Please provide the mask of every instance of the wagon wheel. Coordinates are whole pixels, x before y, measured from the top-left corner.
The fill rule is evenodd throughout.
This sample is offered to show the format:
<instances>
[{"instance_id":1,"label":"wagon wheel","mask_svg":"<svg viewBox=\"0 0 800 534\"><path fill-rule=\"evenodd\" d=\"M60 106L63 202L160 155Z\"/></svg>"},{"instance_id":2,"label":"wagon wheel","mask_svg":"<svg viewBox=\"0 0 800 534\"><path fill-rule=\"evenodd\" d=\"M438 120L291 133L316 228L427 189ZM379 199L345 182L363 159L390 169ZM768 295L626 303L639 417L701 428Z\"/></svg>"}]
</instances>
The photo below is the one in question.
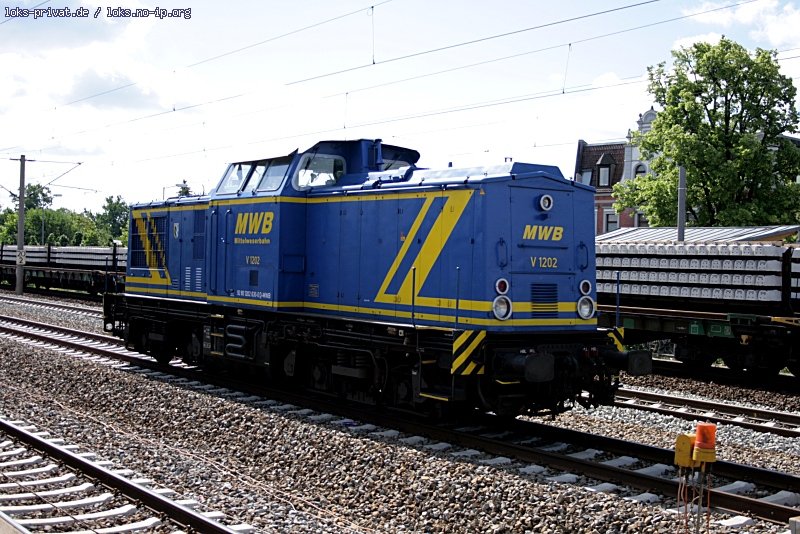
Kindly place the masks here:
<instances>
[{"instance_id":1,"label":"wagon wheel","mask_svg":"<svg viewBox=\"0 0 800 534\"><path fill-rule=\"evenodd\" d=\"M787 366L789 370L795 377L799 382L800 380L800 361L796 360L787 363Z\"/></svg>"},{"instance_id":2,"label":"wagon wheel","mask_svg":"<svg viewBox=\"0 0 800 534\"><path fill-rule=\"evenodd\" d=\"M722 359L725 365L734 372L738 373L742 372L744 367L743 364L742 359L739 355L735 354L727 354L722 356Z\"/></svg>"},{"instance_id":3,"label":"wagon wheel","mask_svg":"<svg viewBox=\"0 0 800 534\"><path fill-rule=\"evenodd\" d=\"M173 358L173 352L168 345L162 342L154 343L151 342L151 354L156 360L160 364L165 366L169 364Z\"/></svg>"}]
</instances>

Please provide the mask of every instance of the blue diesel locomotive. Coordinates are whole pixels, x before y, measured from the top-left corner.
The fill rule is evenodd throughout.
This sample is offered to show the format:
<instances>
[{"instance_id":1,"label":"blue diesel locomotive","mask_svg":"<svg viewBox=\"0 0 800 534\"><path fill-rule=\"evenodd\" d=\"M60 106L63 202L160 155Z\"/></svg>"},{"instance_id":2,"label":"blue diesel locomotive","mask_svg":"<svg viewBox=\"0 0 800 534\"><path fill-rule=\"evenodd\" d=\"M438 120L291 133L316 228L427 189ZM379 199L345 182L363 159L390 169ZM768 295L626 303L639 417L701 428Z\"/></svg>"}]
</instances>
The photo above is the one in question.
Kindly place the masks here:
<instances>
[{"instance_id":1,"label":"blue diesel locomotive","mask_svg":"<svg viewBox=\"0 0 800 534\"><path fill-rule=\"evenodd\" d=\"M208 195L132 206L125 292L105 296L105 329L125 339L128 345L165 363L177 356L191 362L239 361L267 368L272 378L353 399L416 408L424 405L469 406L506 413L560 412L576 401L593 405L612 401L619 368L634 373L649 372L649 354L618 352L597 325L595 302L595 263L592 188L565 179L556 167L517 163L489 167L435 170L416 168L419 152L374 140L322 141L308 150L281 157L230 164L216 188Z\"/></svg>"}]
</instances>

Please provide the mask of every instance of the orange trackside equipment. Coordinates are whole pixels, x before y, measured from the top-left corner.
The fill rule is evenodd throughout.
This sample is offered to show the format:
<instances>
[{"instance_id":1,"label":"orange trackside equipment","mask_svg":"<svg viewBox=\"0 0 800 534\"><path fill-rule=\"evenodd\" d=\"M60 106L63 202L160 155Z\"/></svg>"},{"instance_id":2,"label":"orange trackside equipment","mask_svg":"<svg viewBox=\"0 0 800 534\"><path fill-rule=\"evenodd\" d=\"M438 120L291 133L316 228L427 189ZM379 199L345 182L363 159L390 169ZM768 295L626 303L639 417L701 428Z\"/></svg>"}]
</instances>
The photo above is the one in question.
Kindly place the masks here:
<instances>
[{"instance_id":1,"label":"orange trackside equipment","mask_svg":"<svg viewBox=\"0 0 800 534\"><path fill-rule=\"evenodd\" d=\"M680 467L691 468L699 466L700 462L694 460L692 456L695 439L695 434L684 433L679 435L676 440L675 449L674 464Z\"/></svg>"},{"instance_id":2,"label":"orange trackside equipment","mask_svg":"<svg viewBox=\"0 0 800 534\"><path fill-rule=\"evenodd\" d=\"M693 459L697 461L706 463L715 462L716 458L715 450L716 436L716 425L712 423L698 423L696 429L696 438L692 455Z\"/></svg>"}]
</instances>

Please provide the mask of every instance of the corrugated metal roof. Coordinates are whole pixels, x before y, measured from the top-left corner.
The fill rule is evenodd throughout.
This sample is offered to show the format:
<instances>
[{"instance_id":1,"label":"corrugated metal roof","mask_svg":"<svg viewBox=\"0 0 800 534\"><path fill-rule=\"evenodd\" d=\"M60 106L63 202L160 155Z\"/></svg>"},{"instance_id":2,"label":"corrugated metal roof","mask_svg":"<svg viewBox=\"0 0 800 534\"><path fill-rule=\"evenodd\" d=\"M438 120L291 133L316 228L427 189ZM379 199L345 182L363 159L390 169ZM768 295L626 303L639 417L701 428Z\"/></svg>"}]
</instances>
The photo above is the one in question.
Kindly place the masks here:
<instances>
[{"instance_id":1,"label":"corrugated metal roof","mask_svg":"<svg viewBox=\"0 0 800 534\"><path fill-rule=\"evenodd\" d=\"M800 230L800 225L787 225L783 226L733 227L685 227L684 241L691 242L730 241L771 241L780 240L790 235L795 234ZM658 242L677 241L677 227L654 227L652 228L621 228L617 230L596 236L596 242L608 242L613 241L624 242Z\"/></svg>"}]
</instances>

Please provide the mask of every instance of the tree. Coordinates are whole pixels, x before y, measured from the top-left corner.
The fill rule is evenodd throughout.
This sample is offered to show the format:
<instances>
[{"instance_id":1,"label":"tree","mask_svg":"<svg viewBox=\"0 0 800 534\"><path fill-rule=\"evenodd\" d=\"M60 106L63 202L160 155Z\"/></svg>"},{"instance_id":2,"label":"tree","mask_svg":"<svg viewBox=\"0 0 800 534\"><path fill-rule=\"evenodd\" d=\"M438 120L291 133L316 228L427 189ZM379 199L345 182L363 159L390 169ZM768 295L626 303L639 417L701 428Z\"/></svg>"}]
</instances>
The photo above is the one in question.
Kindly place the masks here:
<instances>
[{"instance_id":1,"label":"tree","mask_svg":"<svg viewBox=\"0 0 800 534\"><path fill-rule=\"evenodd\" d=\"M182 184L179 184L179 188L178 195L182 197L185 196L189 196L191 195L191 191L189 186L188 185L186 179L182 180Z\"/></svg>"},{"instance_id":2,"label":"tree","mask_svg":"<svg viewBox=\"0 0 800 534\"><path fill-rule=\"evenodd\" d=\"M27 184L25 187L25 209L27 210L47 208L52 205L53 199L52 193L49 187L38 184ZM18 201L19 195L10 192L10 196L14 204L18 206Z\"/></svg>"},{"instance_id":3,"label":"tree","mask_svg":"<svg viewBox=\"0 0 800 534\"><path fill-rule=\"evenodd\" d=\"M800 217L800 186L796 182L800 169L800 151L784 134L796 132L800 117L795 106L796 89L789 77L780 74L775 51L758 49L751 54L740 45L723 37L717 45L701 43L672 52L674 66L668 71L664 63L648 68L649 91L662 108L649 131L633 140L640 145L644 157L651 160L652 174L615 185L616 209L634 208L642 211L653 226L674 225L677 217L676 202L679 165L685 166L687 175L687 223L699 226L727 226L793 223Z\"/></svg>"},{"instance_id":4,"label":"tree","mask_svg":"<svg viewBox=\"0 0 800 534\"><path fill-rule=\"evenodd\" d=\"M127 204L122 199L119 195L115 199L110 196L105 199L105 203L102 212L96 216L96 222L98 230L105 231L114 239L119 239L127 227L129 209Z\"/></svg>"}]
</instances>

